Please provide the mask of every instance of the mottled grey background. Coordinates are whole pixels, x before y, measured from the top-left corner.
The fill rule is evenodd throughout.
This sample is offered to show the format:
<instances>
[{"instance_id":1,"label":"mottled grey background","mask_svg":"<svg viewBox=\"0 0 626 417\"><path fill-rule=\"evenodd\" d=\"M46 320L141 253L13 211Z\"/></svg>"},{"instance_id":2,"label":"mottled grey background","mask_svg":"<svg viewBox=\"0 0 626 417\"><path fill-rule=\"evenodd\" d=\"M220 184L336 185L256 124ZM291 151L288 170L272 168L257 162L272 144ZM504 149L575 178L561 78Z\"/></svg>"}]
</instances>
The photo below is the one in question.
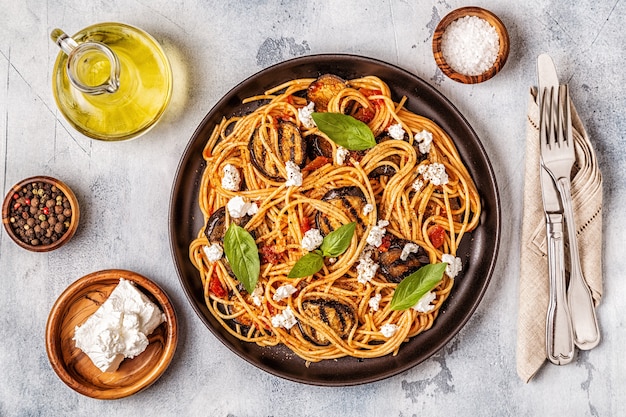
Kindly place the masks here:
<instances>
[{"instance_id":1,"label":"mottled grey background","mask_svg":"<svg viewBox=\"0 0 626 417\"><path fill-rule=\"evenodd\" d=\"M624 246L626 152L624 148L626 93L625 65L626 3L622 0L533 0L527 1L487 0L470 3L493 10L507 26L511 41L510 58L501 73L483 85L462 85L445 78L436 67L431 51L431 35L438 21L454 8L471 5L460 1L376 0L313 1L115 0L108 1L0 0L3 12L0 27L0 183L3 195L18 180L36 174L52 175L68 182L81 200L82 218L77 234L65 248L48 254L29 253L14 245L2 231L0 239L0 416L134 416L149 413L165 416L430 416L602 416L623 415L626 387L624 313L626 284ZM434 85L458 107L483 141L497 175L503 206L503 238L498 264L485 298L468 324L445 348L421 365L381 382L346 388L320 388L289 382L260 371L232 354L200 322L184 296L171 260L167 227L170 190L180 156L197 125L220 97L242 80L265 67L296 56L337 52L358 54L377 58L405 68ZM521 383L514 368L524 156L525 116L529 87L535 84L535 59L542 51L552 54L562 79L570 84L573 98L597 150L605 182L605 296L598 312L603 334L601 345L565 367L545 366L530 384ZM64 385L50 367L44 347L45 323L52 304L67 286L81 276L103 268L128 268L156 280L174 300L180 323L180 344L170 368L152 387L130 398L102 402L81 396ZM88 25L105 21L120 21L144 28L163 44L173 64L176 79L173 103L160 124L143 138L123 143L104 143L88 139L72 129L57 110L51 91L51 70L59 49L49 40L49 32L57 26L71 34Z\"/></svg>"}]
</instances>

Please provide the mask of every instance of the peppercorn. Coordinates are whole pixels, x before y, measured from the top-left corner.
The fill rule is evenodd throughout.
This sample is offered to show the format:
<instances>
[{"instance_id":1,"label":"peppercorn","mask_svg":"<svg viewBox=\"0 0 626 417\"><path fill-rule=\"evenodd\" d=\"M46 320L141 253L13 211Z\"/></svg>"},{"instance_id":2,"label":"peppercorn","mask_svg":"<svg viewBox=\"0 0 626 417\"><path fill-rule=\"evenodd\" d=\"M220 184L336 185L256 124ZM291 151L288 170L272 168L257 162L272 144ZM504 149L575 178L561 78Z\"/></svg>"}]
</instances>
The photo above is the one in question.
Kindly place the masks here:
<instances>
[{"instance_id":1,"label":"peppercorn","mask_svg":"<svg viewBox=\"0 0 626 417\"><path fill-rule=\"evenodd\" d=\"M9 226L20 241L33 246L47 245L57 241L68 231L71 222L72 214L71 205L66 195L57 187L45 182L32 182L15 191L11 196L13 203L9 205Z\"/></svg>"}]
</instances>

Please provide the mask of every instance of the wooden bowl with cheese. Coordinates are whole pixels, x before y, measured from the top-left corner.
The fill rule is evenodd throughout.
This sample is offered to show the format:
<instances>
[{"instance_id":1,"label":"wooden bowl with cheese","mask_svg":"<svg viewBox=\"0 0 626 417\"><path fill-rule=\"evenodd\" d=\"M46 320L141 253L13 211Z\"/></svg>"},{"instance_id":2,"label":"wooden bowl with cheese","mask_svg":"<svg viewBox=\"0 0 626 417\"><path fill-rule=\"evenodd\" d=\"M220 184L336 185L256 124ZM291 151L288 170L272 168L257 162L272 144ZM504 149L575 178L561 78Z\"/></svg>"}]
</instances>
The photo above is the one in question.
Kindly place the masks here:
<instances>
[{"instance_id":1,"label":"wooden bowl with cheese","mask_svg":"<svg viewBox=\"0 0 626 417\"><path fill-rule=\"evenodd\" d=\"M46 328L46 350L53 369L64 383L79 393L92 398L101 399L116 399L126 397L145 389L156 381L168 367L176 350L178 335L176 314L173 306L165 292L156 284L147 278L133 272L119 269L112 269L92 273L77 280L64 291L55 303L49 316ZM132 358L123 359L115 371L104 372L94 364L91 358L76 345L75 336L77 326L82 326L105 302L120 283L120 279L127 280L162 311L164 320L148 336L148 344L144 351Z\"/></svg>"}]
</instances>

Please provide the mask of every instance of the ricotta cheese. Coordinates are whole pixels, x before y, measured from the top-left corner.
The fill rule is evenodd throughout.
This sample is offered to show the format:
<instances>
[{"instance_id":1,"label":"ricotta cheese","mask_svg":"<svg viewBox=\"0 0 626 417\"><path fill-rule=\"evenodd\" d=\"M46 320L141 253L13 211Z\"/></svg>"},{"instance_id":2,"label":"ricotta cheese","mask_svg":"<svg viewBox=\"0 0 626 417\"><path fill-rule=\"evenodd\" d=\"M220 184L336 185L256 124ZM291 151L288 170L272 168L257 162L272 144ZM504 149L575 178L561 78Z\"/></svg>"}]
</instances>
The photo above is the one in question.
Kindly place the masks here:
<instances>
[{"instance_id":1,"label":"ricotta cheese","mask_svg":"<svg viewBox=\"0 0 626 417\"><path fill-rule=\"evenodd\" d=\"M368 303L371 310L374 311L378 311L379 309L379 304L382 297L380 293L370 298L370 299Z\"/></svg>"},{"instance_id":2,"label":"ricotta cheese","mask_svg":"<svg viewBox=\"0 0 626 417\"><path fill-rule=\"evenodd\" d=\"M368 203L363 207L362 211L364 215L368 215L370 213L374 210L374 206L373 205Z\"/></svg>"},{"instance_id":3,"label":"ricotta cheese","mask_svg":"<svg viewBox=\"0 0 626 417\"><path fill-rule=\"evenodd\" d=\"M233 191L239 191L241 182L240 174L238 170L235 166L231 164L226 164L223 169L223 175L221 183L222 187L226 190Z\"/></svg>"},{"instance_id":4,"label":"ricotta cheese","mask_svg":"<svg viewBox=\"0 0 626 417\"><path fill-rule=\"evenodd\" d=\"M402 250L400 257L401 261L406 261L408 257L411 253L417 253L419 249L419 247L416 243L408 242L410 243L406 243Z\"/></svg>"},{"instance_id":5,"label":"ricotta cheese","mask_svg":"<svg viewBox=\"0 0 626 417\"><path fill-rule=\"evenodd\" d=\"M371 257L371 247L364 250L359 257L356 269L358 274L357 278L358 282L364 284L372 280L376 273L379 266L377 263L375 263Z\"/></svg>"},{"instance_id":6,"label":"ricotta cheese","mask_svg":"<svg viewBox=\"0 0 626 417\"><path fill-rule=\"evenodd\" d=\"M245 201L243 197L239 196L234 196L236 197L231 198L227 204L227 208L229 212L229 215L233 218L241 218L247 215L252 216L258 212L258 206L253 202L249 202Z\"/></svg>"},{"instance_id":7,"label":"ricotta cheese","mask_svg":"<svg viewBox=\"0 0 626 417\"><path fill-rule=\"evenodd\" d=\"M298 116L302 124L307 128L312 128L316 127L315 121L312 117L312 113L314 112L314 106L315 106L314 102L311 102L306 106L298 109Z\"/></svg>"},{"instance_id":8,"label":"ricotta cheese","mask_svg":"<svg viewBox=\"0 0 626 417\"><path fill-rule=\"evenodd\" d=\"M382 244L382 239L386 233L385 227L389 225L389 222L385 220L379 220L377 225L373 226L368 235L367 239L367 243L373 246L378 247Z\"/></svg>"},{"instance_id":9,"label":"ricotta cheese","mask_svg":"<svg viewBox=\"0 0 626 417\"><path fill-rule=\"evenodd\" d=\"M303 177L299 166L292 161L288 160L285 167L287 172L287 180L285 183L286 186L302 186Z\"/></svg>"},{"instance_id":10,"label":"ricotta cheese","mask_svg":"<svg viewBox=\"0 0 626 417\"><path fill-rule=\"evenodd\" d=\"M423 154L428 154L430 151L431 145L433 138L432 133L426 130L422 130L414 135L414 140L418 143L418 147L419 151Z\"/></svg>"},{"instance_id":11,"label":"ricotta cheese","mask_svg":"<svg viewBox=\"0 0 626 417\"><path fill-rule=\"evenodd\" d=\"M262 305L263 295L263 289L261 285L258 285L254 290L252 294L251 295L253 303L257 306L261 306Z\"/></svg>"},{"instance_id":12,"label":"ricotta cheese","mask_svg":"<svg viewBox=\"0 0 626 417\"><path fill-rule=\"evenodd\" d=\"M129 281L121 278L118 284L104 303L82 325L75 328L74 340L77 347L83 351L102 372L115 372L124 358L132 358L143 352L149 344L148 337L166 318L157 305L151 301Z\"/></svg>"},{"instance_id":13,"label":"ricotta cheese","mask_svg":"<svg viewBox=\"0 0 626 417\"><path fill-rule=\"evenodd\" d=\"M287 298L296 292L297 290L295 287L290 284L286 284L277 288L276 291L272 297L274 301L280 301L283 299Z\"/></svg>"},{"instance_id":14,"label":"ricotta cheese","mask_svg":"<svg viewBox=\"0 0 626 417\"><path fill-rule=\"evenodd\" d=\"M337 146L335 157L336 161L337 166L338 165L342 165L345 163L345 159L347 158L349 154L349 150L348 149L341 146Z\"/></svg>"},{"instance_id":15,"label":"ricotta cheese","mask_svg":"<svg viewBox=\"0 0 626 417\"><path fill-rule=\"evenodd\" d=\"M400 123L390 125L387 130L388 133L391 138L398 140L403 140L405 135L405 131Z\"/></svg>"},{"instance_id":16,"label":"ricotta cheese","mask_svg":"<svg viewBox=\"0 0 626 417\"><path fill-rule=\"evenodd\" d=\"M434 306L430 304L436 298L436 294L430 291L423 296L422 296L415 306L411 307L415 310L419 312L426 313L434 309Z\"/></svg>"},{"instance_id":17,"label":"ricotta cheese","mask_svg":"<svg viewBox=\"0 0 626 417\"><path fill-rule=\"evenodd\" d=\"M209 246L204 245L203 250L209 262L216 262L222 258L223 254L223 249L221 245L217 243L213 243Z\"/></svg>"},{"instance_id":18,"label":"ricotta cheese","mask_svg":"<svg viewBox=\"0 0 626 417\"><path fill-rule=\"evenodd\" d=\"M288 329L292 327L297 324L297 320L290 307L288 305L282 313L276 315L271 318L271 322L273 327L278 328L282 327Z\"/></svg>"},{"instance_id":19,"label":"ricotta cheese","mask_svg":"<svg viewBox=\"0 0 626 417\"><path fill-rule=\"evenodd\" d=\"M422 174L423 178L428 181L437 186L447 184L449 180L448 176L445 170L445 167L442 163L435 163L424 165L420 165L418 168L418 174Z\"/></svg>"},{"instance_id":20,"label":"ricotta cheese","mask_svg":"<svg viewBox=\"0 0 626 417\"><path fill-rule=\"evenodd\" d=\"M398 329L398 325L388 323L388 324L383 325L380 330L380 331L384 337L390 338L396 333Z\"/></svg>"},{"instance_id":21,"label":"ricotta cheese","mask_svg":"<svg viewBox=\"0 0 626 417\"><path fill-rule=\"evenodd\" d=\"M307 231L303 237L301 243L301 247L309 252L313 251L321 245L323 241L323 237L321 234L319 229L314 228Z\"/></svg>"},{"instance_id":22,"label":"ricotta cheese","mask_svg":"<svg viewBox=\"0 0 626 417\"><path fill-rule=\"evenodd\" d=\"M445 272L450 278L455 278L459 273L462 269L462 261L459 257L455 257L449 254L443 254L442 257L442 262L446 262L447 264Z\"/></svg>"},{"instance_id":23,"label":"ricotta cheese","mask_svg":"<svg viewBox=\"0 0 626 417\"><path fill-rule=\"evenodd\" d=\"M412 187L416 192L420 192L422 189L424 185L424 183L422 179L418 178L412 183Z\"/></svg>"}]
</instances>

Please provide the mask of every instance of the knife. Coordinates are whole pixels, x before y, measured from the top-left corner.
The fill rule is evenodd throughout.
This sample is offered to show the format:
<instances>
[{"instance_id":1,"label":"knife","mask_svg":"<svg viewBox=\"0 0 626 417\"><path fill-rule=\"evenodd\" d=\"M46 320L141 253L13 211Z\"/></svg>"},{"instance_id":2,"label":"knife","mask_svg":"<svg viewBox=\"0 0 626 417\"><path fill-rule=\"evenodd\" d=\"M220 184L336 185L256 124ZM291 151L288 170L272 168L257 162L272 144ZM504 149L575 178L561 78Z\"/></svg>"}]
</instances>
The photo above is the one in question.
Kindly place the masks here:
<instances>
[{"instance_id":1,"label":"knife","mask_svg":"<svg viewBox=\"0 0 626 417\"><path fill-rule=\"evenodd\" d=\"M563 209L561 205L558 191L548 171L540 164L540 177L546 225L550 285L550 296L546 324L546 350L548 361L558 365L562 365L572 362L574 355L574 345L571 318L566 296L563 219ZM537 66L538 76L538 98L540 113L540 119L543 118L544 92L552 87L558 89L559 83L555 67L551 58L546 54L541 54L538 58ZM547 136L545 130L540 129L540 141L547 141Z\"/></svg>"},{"instance_id":2,"label":"knife","mask_svg":"<svg viewBox=\"0 0 626 417\"><path fill-rule=\"evenodd\" d=\"M593 300L591 293L583 275L579 260L575 231L569 229L567 209L565 211L566 236L569 241L570 254L569 283L567 289L567 297L571 320L571 324L574 344L581 350L588 350L597 346L600 340L600 333ZM539 86L541 91L542 83L547 87L558 86L558 80L554 64L548 55L544 54L538 57ZM571 133L571 123L569 129L569 141L573 140ZM542 173L544 177L547 172L544 168ZM555 180L550 174L550 180ZM571 217L571 203L569 210Z\"/></svg>"}]
</instances>

